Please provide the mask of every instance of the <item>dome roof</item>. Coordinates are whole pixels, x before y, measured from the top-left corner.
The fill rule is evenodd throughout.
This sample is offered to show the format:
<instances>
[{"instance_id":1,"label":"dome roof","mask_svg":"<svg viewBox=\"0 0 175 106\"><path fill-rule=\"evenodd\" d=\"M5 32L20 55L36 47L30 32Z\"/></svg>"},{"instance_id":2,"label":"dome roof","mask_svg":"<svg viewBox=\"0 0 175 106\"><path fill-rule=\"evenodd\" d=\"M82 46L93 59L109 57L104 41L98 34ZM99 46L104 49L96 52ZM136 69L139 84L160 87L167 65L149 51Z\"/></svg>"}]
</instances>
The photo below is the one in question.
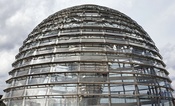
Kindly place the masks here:
<instances>
[{"instance_id":1,"label":"dome roof","mask_svg":"<svg viewBox=\"0 0 175 106\"><path fill-rule=\"evenodd\" d=\"M172 106L172 102L173 98L171 93L173 90L170 85L171 81L168 77L169 72L165 69L165 65L159 52L154 43L147 33L143 29L142 27L129 17L118 11L106 7L95 5L81 5L62 10L55 13L44 20L37 26L34 29L29 35L19 50L19 52L16 56L16 60L13 64L14 69L9 72L11 78L7 80L8 86L4 91L6 92L3 99L8 106L54 106L58 105L75 106L109 106L122 105L126 106L131 105L157 105L161 103L167 106Z\"/></svg>"},{"instance_id":2,"label":"dome roof","mask_svg":"<svg viewBox=\"0 0 175 106\"><path fill-rule=\"evenodd\" d=\"M131 18L124 14L116 10L106 7L95 5L90 4L88 5L84 5L71 7L57 12L51 15L47 18L42 21L32 32L31 34L32 36L34 32L35 33L39 31L46 25L50 25L51 20L57 21L58 22L54 24L60 29L69 28L80 27L84 25L93 24L99 25L95 27L98 27L111 28L111 27L116 29L114 30L119 30L120 32L125 34L127 33L135 35L141 35L137 37L139 37L144 38L152 42L153 42L149 36L140 25L138 25L136 21L132 20ZM69 26L70 27L64 27L59 25L64 25L62 24L69 24ZM73 24L71 26L69 23ZM90 18L93 17L95 18Z\"/></svg>"}]
</instances>

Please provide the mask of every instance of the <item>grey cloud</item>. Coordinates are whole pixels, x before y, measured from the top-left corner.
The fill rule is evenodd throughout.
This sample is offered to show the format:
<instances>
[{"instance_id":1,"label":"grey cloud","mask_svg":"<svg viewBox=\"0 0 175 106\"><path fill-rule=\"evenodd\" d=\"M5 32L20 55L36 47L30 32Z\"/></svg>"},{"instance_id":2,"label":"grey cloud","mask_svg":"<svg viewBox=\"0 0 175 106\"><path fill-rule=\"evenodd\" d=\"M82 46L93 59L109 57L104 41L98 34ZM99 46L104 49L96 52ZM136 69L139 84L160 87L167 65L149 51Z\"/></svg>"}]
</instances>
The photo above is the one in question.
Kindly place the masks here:
<instances>
[{"instance_id":1,"label":"grey cloud","mask_svg":"<svg viewBox=\"0 0 175 106\"><path fill-rule=\"evenodd\" d=\"M5 0L3 1L1 1L0 6L1 10L0 15L0 28L1 28L0 32L0 36L4 38L5 38L3 42L0 39L1 43L0 41L0 50L6 49L9 50L7 49L11 49L15 46L13 45L20 44L18 43L22 41L19 39L23 36L20 36L24 34L25 30L21 29L21 26L18 25L10 27L8 26L10 25L6 24L10 18L11 18L18 12L19 12L22 7L21 6L21 2L17 3L13 0L9 2L12 2L8 4L6 0L6 3Z\"/></svg>"},{"instance_id":2,"label":"grey cloud","mask_svg":"<svg viewBox=\"0 0 175 106\"><path fill-rule=\"evenodd\" d=\"M27 36L37 24L41 21L42 17L41 15L45 14L48 15L45 12L45 10L49 11L49 7L51 7L52 2L49 3L48 1L42 2L40 4L39 0L34 1L36 2L20 0L16 1L17 0L8 1L11 3L7 4L9 3L5 0L2 1L0 1L0 11L1 9L0 16L0 29L1 27L0 34L1 38L5 38L4 39L0 39L0 50L7 50L12 49L17 45L22 45L22 43ZM46 5L50 5L50 6L46 6ZM43 9L46 8L47 7L47 9ZM31 2L33 3L30 3Z\"/></svg>"},{"instance_id":3,"label":"grey cloud","mask_svg":"<svg viewBox=\"0 0 175 106\"><path fill-rule=\"evenodd\" d=\"M0 72L0 94L3 94L3 89L6 87L5 80L7 80L9 76L8 73L12 69L11 65L14 61L15 56L18 52L19 47L22 46L23 41L27 38L27 36L32 30L35 26L50 14L49 12L50 10L48 9L52 7L52 2L46 1L42 2L39 0L35 0L31 1L27 0L1 0L0 3L0 60L1 58L0 67L1 65Z\"/></svg>"},{"instance_id":4,"label":"grey cloud","mask_svg":"<svg viewBox=\"0 0 175 106\"><path fill-rule=\"evenodd\" d=\"M175 63L174 65L175 61L175 44L168 43L168 44L163 47L160 49L160 53L162 54L163 58L164 61L167 66L166 67L167 71L169 72L169 76L172 81L172 85L175 90Z\"/></svg>"},{"instance_id":5,"label":"grey cloud","mask_svg":"<svg viewBox=\"0 0 175 106\"><path fill-rule=\"evenodd\" d=\"M174 81L175 81L175 77L170 78Z\"/></svg>"},{"instance_id":6,"label":"grey cloud","mask_svg":"<svg viewBox=\"0 0 175 106\"><path fill-rule=\"evenodd\" d=\"M160 50L161 55L162 53L163 59L167 65L167 68L171 68L175 70L175 63L174 65L175 59L175 44L168 43L168 44L161 48L160 49Z\"/></svg>"},{"instance_id":7,"label":"grey cloud","mask_svg":"<svg viewBox=\"0 0 175 106\"><path fill-rule=\"evenodd\" d=\"M23 5L22 6L23 2L24 1L10 0L1 0L0 3L0 12L1 10L0 15L0 28L4 28L2 29L6 28L5 23L7 19L11 17L19 11L20 11Z\"/></svg>"}]
</instances>

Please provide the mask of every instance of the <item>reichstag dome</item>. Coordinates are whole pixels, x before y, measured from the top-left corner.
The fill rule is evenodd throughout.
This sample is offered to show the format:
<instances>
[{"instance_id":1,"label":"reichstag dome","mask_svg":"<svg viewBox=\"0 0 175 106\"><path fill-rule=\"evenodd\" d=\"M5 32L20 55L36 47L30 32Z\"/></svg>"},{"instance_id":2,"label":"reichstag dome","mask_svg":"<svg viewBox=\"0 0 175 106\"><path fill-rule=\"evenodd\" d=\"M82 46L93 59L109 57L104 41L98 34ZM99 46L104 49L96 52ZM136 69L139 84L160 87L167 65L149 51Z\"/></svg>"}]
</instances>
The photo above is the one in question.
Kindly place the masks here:
<instances>
[{"instance_id":1,"label":"reichstag dome","mask_svg":"<svg viewBox=\"0 0 175 106\"><path fill-rule=\"evenodd\" d=\"M158 49L153 41L144 29L128 16L116 10L101 6L95 5L79 5L59 11L51 15L34 28L33 30L24 41L17 54L15 62L12 64L13 68L9 73L10 77L7 81L8 87L4 91L5 93L2 99L7 106L174 106L173 101L171 81L168 76L169 72L165 69L165 65L160 54Z\"/></svg>"}]
</instances>

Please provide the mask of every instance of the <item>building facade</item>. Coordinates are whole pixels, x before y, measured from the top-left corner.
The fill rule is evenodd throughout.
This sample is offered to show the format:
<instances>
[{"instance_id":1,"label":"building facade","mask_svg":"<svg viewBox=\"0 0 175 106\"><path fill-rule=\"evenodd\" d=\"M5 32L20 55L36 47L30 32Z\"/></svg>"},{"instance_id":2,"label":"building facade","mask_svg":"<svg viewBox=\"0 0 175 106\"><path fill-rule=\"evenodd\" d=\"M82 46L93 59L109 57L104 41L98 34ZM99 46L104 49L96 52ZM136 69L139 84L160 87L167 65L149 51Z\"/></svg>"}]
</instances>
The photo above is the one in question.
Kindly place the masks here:
<instances>
[{"instance_id":1,"label":"building facade","mask_svg":"<svg viewBox=\"0 0 175 106\"><path fill-rule=\"evenodd\" d=\"M106 7L94 5L79 5L59 11L45 19L37 26L34 29L28 36L19 50L19 52L16 56L16 61L12 64L14 68L8 74L12 77L7 80L8 86L4 91L3 101L5 102L7 106L122 106L173 106L173 100L171 82L170 78L168 76L169 72L165 69L165 65L159 52L159 51L150 37L144 30L144 29L133 20L131 18L120 12Z\"/></svg>"}]
</instances>

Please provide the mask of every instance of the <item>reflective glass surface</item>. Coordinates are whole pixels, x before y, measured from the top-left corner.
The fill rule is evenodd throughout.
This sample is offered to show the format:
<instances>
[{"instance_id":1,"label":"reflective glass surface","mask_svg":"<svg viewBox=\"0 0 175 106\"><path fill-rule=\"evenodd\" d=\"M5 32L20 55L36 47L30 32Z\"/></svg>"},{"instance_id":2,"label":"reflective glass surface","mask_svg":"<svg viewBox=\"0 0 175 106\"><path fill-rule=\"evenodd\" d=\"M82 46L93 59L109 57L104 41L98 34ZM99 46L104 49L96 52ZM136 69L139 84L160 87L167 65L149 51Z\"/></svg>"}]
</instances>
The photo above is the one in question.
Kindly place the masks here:
<instances>
[{"instance_id":1,"label":"reflective glass surface","mask_svg":"<svg viewBox=\"0 0 175 106\"><path fill-rule=\"evenodd\" d=\"M159 52L153 41L140 25L139 25L133 20L124 14L118 11L105 7L94 5L81 5L62 10L50 16L39 24L29 35L19 50L19 52L16 56L16 61L12 64L14 68L9 73L11 77L7 80L8 86L4 91L3 101L9 106L174 106L173 102L171 82L168 76L169 72L165 69L165 65Z\"/></svg>"}]
</instances>

